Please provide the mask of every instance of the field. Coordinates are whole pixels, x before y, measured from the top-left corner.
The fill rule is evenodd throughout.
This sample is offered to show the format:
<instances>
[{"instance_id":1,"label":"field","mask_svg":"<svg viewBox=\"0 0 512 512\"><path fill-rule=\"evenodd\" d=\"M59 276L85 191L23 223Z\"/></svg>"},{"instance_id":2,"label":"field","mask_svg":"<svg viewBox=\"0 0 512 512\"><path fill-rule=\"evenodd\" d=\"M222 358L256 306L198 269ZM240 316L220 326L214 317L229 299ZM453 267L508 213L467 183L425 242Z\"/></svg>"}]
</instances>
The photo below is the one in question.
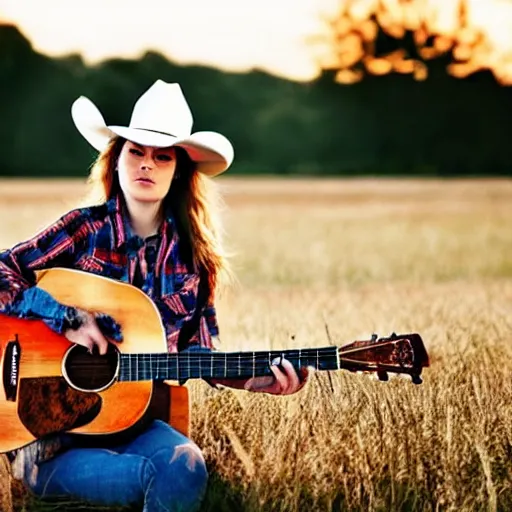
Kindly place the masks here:
<instances>
[{"instance_id":1,"label":"field","mask_svg":"<svg viewBox=\"0 0 512 512\"><path fill-rule=\"evenodd\" d=\"M204 451L212 477L203 511L353 511L512 511L512 180L333 180L219 179L226 203L224 215L228 242L239 282L217 301L222 343L225 350L246 350L341 345L356 339L368 339L372 333L420 332L431 355L431 367L424 372L424 385L414 386L408 378L396 378L385 384L363 375L340 372L312 374L304 391L286 398L225 390L217 391L200 382L189 382L193 405L192 437ZM0 182L0 246L5 248L28 237L74 205L72 200L84 191L80 182ZM17 490L14 508L29 511L55 510Z\"/></svg>"}]
</instances>

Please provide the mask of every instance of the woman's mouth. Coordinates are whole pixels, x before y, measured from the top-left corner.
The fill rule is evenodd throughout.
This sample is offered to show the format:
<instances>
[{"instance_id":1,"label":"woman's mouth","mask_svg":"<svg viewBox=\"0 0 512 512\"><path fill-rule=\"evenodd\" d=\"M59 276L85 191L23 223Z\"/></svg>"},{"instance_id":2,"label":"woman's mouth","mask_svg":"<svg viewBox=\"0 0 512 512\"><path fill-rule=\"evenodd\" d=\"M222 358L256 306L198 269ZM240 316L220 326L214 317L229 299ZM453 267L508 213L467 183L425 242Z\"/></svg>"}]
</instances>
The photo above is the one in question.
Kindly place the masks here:
<instances>
[{"instance_id":1,"label":"woman's mouth","mask_svg":"<svg viewBox=\"0 0 512 512\"><path fill-rule=\"evenodd\" d=\"M142 184L154 184L154 181L148 178L140 177L141 178L137 178L135 181Z\"/></svg>"}]
</instances>

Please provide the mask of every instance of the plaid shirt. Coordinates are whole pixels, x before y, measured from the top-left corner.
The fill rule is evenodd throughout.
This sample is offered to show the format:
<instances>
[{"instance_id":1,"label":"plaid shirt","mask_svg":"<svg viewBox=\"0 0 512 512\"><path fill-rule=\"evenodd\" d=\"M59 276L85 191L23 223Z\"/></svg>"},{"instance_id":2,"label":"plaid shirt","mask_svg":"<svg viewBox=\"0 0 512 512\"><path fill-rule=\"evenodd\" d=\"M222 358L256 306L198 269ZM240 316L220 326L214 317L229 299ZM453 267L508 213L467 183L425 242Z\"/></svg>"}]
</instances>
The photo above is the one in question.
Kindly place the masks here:
<instances>
[{"instance_id":1,"label":"plaid shirt","mask_svg":"<svg viewBox=\"0 0 512 512\"><path fill-rule=\"evenodd\" d=\"M41 319L55 331L61 333L66 327L66 312L69 308L59 303L43 290L35 287L36 279L34 271L56 267L77 269L137 285L154 301L160 313L166 332L169 352L176 352L179 333L182 326L193 317L197 303L199 275L183 254L185 244L181 243L171 214L167 215L157 235L144 240L132 233L122 206L121 197L117 196L98 206L73 210L30 240L19 244L10 250L0 253L0 312L24 318ZM219 336L215 308L210 301L205 307L200 319L198 331L189 339L189 344L212 349L212 336Z\"/></svg>"}]
</instances>

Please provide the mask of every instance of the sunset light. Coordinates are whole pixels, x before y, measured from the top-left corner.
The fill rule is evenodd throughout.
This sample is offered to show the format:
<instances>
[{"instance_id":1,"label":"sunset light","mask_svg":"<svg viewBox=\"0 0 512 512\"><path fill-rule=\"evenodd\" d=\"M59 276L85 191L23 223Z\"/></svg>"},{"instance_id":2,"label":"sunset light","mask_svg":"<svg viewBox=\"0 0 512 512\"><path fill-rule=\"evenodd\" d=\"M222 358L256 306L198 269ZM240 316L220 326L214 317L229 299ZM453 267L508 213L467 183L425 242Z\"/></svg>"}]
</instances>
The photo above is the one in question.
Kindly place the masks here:
<instances>
[{"instance_id":1,"label":"sunset light","mask_svg":"<svg viewBox=\"0 0 512 512\"><path fill-rule=\"evenodd\" d=\"M262 0L257 3L242 2L237 0L192 0L185 2L161 0L147 0L140 2L121 0L91 0L77 3L64 0L46 0L42 2L31 0L0 0L0 19L15 23L32 42L36 50L53 55L59 55L80 52L88 62L94 62L112 56L135 58L148 49L157 50L178 63L200 63L237 71L244 71L255 67L264 69L272 73L299 79L309 79L317 73L317 67L307 48L306 36L321 26L316 14L319 0Z\"/></svg>"},{"instance_id":2,"label":"sunset light","mask_svg":"<svg viewBox=\"0 0 512 512\"><path fill-rule=\"evenodd\" d=\"M418 81L427 77L425 63L409 60L401 53L383 57L364 54L377 32L377 23L391 36L401 38L406 31L412 31L422 59L426 61L451 50L455 60L447 70L455 76L464 77L477 70L490 69L501 84L512 84L512 1L501 0L262 0L256 4L234 0L172 2L161 0L147 0L143 3L118 0L93 0L80 4L63 0L48 0L41 2L30 0L0 0L0 20L14 22L39 51L52 55L63 55L79 51L90 63L114 56L135 58L148 49L156 50L178 63L199 63L236 71L259 68L278 75L299 80L313 79L321 67L340 66L338 80L344 82L356 81L362 77L362 69L352 69L353 65L363 59L365 71L374 74L383 74L393 71L412 74Z\"/></svg>"},{"instance_id":3,"label":"sunset light","mask_svg":"<svg viewBox=\"0 0 512 512\"><path fill-rule=\"evenodd\" d=\"M512 0L0 0L0 362L5 372L0 391L0 512L66 510L182 510L239 512L364 511L512 511L512 229Z\"/></svg>"},{"instance_id":4,"label":"sunset light","mask_svg":"<svg viewBox=\"0 0 512 512\"><path fill-rule=\"evenodd\" d=\"M391 72L410 73L418 80L424 80L428 74L424 62L451 51L455 61L447 67L450 74L462 78L476 71L489 69L501 84L512 84L512 3L505 0L332 0L324 18L325 31L315 39L326 50L320 59L324 67L341 68L336 79L341 82L348 83L360 80L363 75L361 68L353 69L354 65L362 61L367 72L378 75ZM412 59L400 50L388 55L374 55L374 43L379 25L389 36L401 40L407 32L412 32L420 59Z\"/></svg>"}]
</instances>

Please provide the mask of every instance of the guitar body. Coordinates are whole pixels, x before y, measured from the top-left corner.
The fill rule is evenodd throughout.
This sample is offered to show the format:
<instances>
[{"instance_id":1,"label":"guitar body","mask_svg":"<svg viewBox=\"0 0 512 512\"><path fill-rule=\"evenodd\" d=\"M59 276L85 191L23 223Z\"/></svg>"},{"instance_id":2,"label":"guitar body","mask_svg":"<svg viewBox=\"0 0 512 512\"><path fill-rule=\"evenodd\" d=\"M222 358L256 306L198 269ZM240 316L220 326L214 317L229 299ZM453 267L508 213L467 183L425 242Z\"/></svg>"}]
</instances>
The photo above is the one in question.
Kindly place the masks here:
<instances>
[{"instance_id":1,"label":"guitar body","mask_svg":"<svg viewBox=\"0 0 512 512\"><path fill-rule=\"evenodd\" d=\"M101 435L120 432L135 424L143 417L151 403L155 385L152 381L124 382L115 381L105 389L96 392L86 392L76 389L67 382L63 374L63 359L72 345L65 337L55 334L41 321L28 321L0 315L0 359L2 380L0 384L0 452L16 449L48 434L64 430L82 434ZM118 346L120 353L161 353L167 351L165 332L156 306L145 294L133 286L91 274L67 269L53 269L39 273L38 286L48 292L61 303L111 315L121 326L124 339Z\"/></svg>"}]
</instances>

